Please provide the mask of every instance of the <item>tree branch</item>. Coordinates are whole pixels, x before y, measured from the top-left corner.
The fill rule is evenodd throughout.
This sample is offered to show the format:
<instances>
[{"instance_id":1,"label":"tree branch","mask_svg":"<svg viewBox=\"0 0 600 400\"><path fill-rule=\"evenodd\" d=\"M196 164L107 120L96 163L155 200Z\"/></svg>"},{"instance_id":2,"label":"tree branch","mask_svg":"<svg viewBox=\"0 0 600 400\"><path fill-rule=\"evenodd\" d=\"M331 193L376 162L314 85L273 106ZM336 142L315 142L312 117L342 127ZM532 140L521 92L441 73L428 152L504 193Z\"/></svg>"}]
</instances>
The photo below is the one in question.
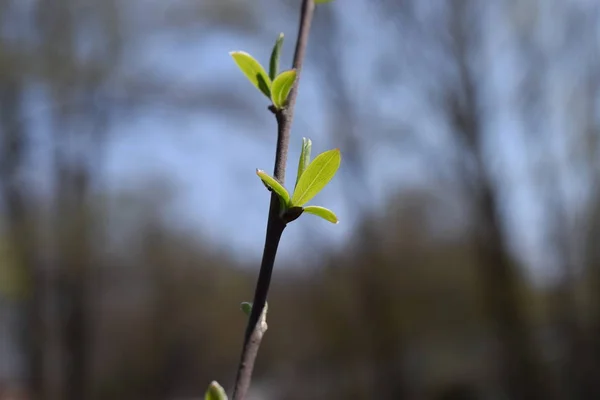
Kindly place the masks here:
<instances>
[{"instance_id":1,"label":"tree branch","mask_svg":"<svg viewBox=\"0 0 600 400\"><path fill-rule=\"evenodd\" d=\"M272 192L271 196L266 235L260 271L256 286L252 308L245 334L244 342L233 393L233 400L243 400L246 396L251 382L253 369L262 338L267 328L266 321L266 303L275 259L280 239L287 223L279 215L280 207L279 200L276 194ZM297 72L297 76L294 86L289 94L287 107L281 110L272 110L275 114L278 126L278 132L274 171L274 176L282 185L284 183L291 128L302 66L305 55L314 8L314 0L303 0L301 10L300 20L293 65Z\"/></svg>"}]
</instances>

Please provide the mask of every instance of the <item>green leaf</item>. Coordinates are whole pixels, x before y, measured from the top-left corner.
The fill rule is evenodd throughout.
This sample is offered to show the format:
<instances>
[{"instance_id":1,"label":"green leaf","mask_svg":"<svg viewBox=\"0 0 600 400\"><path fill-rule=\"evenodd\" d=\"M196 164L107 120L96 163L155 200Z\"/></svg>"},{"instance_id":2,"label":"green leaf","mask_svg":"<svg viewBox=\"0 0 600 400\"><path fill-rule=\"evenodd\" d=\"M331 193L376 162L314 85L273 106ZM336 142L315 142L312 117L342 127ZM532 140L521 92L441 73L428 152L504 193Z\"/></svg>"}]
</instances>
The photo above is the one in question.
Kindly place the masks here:
<instances>
[{"instance_id":1,"label":"green leaf","mask_svg":"<svg viewBox=\"0 0 600 400\"><path fill-rule=\"evenodd\" d=\"M310 139L303 137L303 141L302 146L301 153L298 166L297 177L295 186L297 186L299 180L306 168L310 162L310 156L312 143Z\"/></svg>"},{"instance_id":2,"label":"green leaf","mask_svg":"<svg viewBox=\"0 0 600 400\"><path fill-rule=\"evenodd\" d=\"M285 188L275 179L262 170L258 169L257 168L256 172L260 179L279 196L282 201L284 206L287 207L290 202L290 198L289 194Z\"/></svg>"},{"instance_id":3,"label":"green leaf","mask_svg":"<svg viewBox=\"0 0 600 400\"><path fill-rule=\"evenodd\" d=\"M325 187L333 177L339 168L341 161L341 154L339 149L333 149L320 154L310 163L300 178L293 194L290 206L301 206L305 204L309 201Z\"/></svg>"},{"instance_id":4,"label":"green leaf","mask_svg":"<svg viewBox=\"0 0 600 400\"><path fill-rule=\"evenodd\" d=\"M242 311L249 317L252 309L252 303L246 302L242 302L240 306Z\"/></svg>"},{"instance_id":5,"label":"green leaf","mask_svg":"<svg viewBox=\"0 0 600 400\"><path fill-rule=\"evenodd\" d=\"M232 51L230 54L238 66L254 86L258 88L265 95L270 98L271 96L271 80L260 63L249 54L242 51Z\"/></svg>"},{"instance_id":6,"label":"green leaf","mask_svg":"<svg viewBox=\"0 0 600 400\"><path fill-rule=\"evenodd\" d=\"M208 389L205 394L204 399L207 400L227 400L228 398L226 394L224 389L220 386L218 382L214 381L212 381L209 386Z\"/></svg>"},{"instance_id":7,"label":"green leaf","mask_svg":"<svg viewBox=\"0 0 600 400\"><path fill-rule=\"evenodd\" d=\"M314 0L315 5L316 4L319 4L331 2L334 0Z\"/></svg>"},{"instance_id":8,"label":"green leaf","mask_svg":"<svg viewBox=\"0 0 600 400\"><path fill-rule=\"evenodd\" d=\"M326 208L318 206L306 206L308 207L304 207L304 212L310 213L314 215L318 216L326 220L335 224L337 224L339 221L336 215L330 210Z\"/></svg>"},{"instance_id":9,"label":"green leaf","mask_svg":"<svg viewBox=\"0 0 600 400\"><path fill-rule=\"evenodd\" d=\"M284 38L284 34L280 33L277 38L271 54L269 70L269 76L271 80L275 79L279 72L279 62L281 50Z\"/></svg>"},{"instance_id":10,"label":"green leaf","mask_svg":"<svg viewBox=\"0 0 600 400\"><path fill-rule=\"evenodd\" d=\"M285 107L287 100L289 94L296 79L297 74L295 69L285 71L278 75L274 80L271 87L271 99L274 105L277 109L281 109Z\"/></svg>"}]
</instances>

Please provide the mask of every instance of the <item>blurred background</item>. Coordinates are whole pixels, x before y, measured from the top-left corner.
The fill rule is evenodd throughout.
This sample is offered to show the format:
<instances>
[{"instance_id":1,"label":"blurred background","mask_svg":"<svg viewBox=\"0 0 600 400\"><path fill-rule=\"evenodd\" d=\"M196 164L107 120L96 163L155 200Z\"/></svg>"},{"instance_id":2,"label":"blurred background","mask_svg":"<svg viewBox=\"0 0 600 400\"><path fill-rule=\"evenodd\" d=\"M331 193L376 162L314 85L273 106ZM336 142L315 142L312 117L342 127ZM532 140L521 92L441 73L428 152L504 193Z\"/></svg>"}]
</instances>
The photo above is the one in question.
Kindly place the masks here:
<instances>
[{"instance_id":1,"label":"blurred background","mask_svg":"<svg viewBox=\"0 0 600 400\"><path fill-rule=\"evenodd\" d=\"M342 221L336 226L308 214L289 226L284 233L269 300L269 328L259 354L252 391L253 399L396 399L419 400L522 399L600 399L600 4L594 0L341 0L317 7L292 130L288 186L292 186L303 135L313 139L313 154L339 146L343 165L334 180L312 203L333 209ZM291 66L301 0L0 0L0 396L2 400L200 399L211 379L232 388L246 321L238 304L251 300L263 245L269 196L254 170L273 168L276 126L267 101L242 75L228 54L231 50L246 50L266 65L277 33L284 32L283 66Z\"/></svg>"}]
</instances>

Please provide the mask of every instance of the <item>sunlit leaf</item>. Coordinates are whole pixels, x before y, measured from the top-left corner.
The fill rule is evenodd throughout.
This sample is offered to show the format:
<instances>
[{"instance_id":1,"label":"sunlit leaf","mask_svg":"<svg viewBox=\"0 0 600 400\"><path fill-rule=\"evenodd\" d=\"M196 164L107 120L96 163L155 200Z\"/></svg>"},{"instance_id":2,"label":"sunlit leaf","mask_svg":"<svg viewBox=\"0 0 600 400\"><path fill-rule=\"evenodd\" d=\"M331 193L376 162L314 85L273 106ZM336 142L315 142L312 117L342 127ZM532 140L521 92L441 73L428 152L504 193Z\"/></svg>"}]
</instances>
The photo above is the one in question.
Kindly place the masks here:
<instances>
[{"instance_id":1,"label":"sunlit leaf","mask_svg":"<svg viewBox=\"0 0 600 400\"><path fill-rule=\"evenodd\" d=\"M325 187L333 177L339 168L341 161L341 154L339 149L333 149L320 154L310 163L300 178L293 194L291 201L291 206L301 206L305 204L309 201Z\"/></svg>"},{"instance_id":2,"label":"sunlit leaf","mask_svg":"<svg viewBox=\"0 0 600 400\"><path fill-rule=\"evenodd\" d=\"M296 79L296 70L292 69L292 70L285 71L278 75L274 80L271 87L271 97L273 104L276 108L280 109L286 106L287 99L289 94Z\"/></svg>"},{"instance_id":3,"label":"sunlit leaf","mask_svg":"<svg viewBox=\"0 0 600 400\"><path fill-rule=\"evenodd\" d=\"M266 185L270 188L279 196L282 201L284 206L288 206L290 202L290 198L289 194L285 188L275 179L267 174L265 171L257 169L256 173L260 178L263 182Z\"/></svg>"},{"instance_id":4,"label":"sunlit leaf","mask_svg":"<svg viewBox=\"0 0 600 400\"><path fill-rule=\"evenodd\" d=\"M271 80L260 63L249 54L242 51L232 51L230 54L240 69L246 76L254 86L258 88L265 95L270 98L271 96Z\"/></svg>"},{"instance_id":5,"label":"sunlit leaf","mask_svg":"<svg viewBox=\"0 0 600 400\"><path fill-rule=\"evenodd\" d=\"M271 80L274 80L279 73L279 63L281 51L282 46L284 38L284 34L280 33L277 38L271 54L269 69L269 76Z\"/></svg>"},{"instance_id":6,"label":"sunlit leaf","mask_svg":"<svg viewBox=\"0 0 600 400\"><path fill-rule=\"evenodd\" d=\"M337 224L339 221L336 215L330 210L326 208L318 206L308 206L304 207L304 212L310 213L314 215L318 216L326 220L335 224Z\"/></svg>"},{"instance_id":7,"label":"sunlit leaf","mask_svg":"<svg viewBox=\"0 0 600 400\"><path fill-rule=\"evenodd\" d=\"M228 398L224 389L220 386L218 382L214 381L212 381L209 386L205 394L204 399L207 400L227 400Z\"/></svg>"},{"instance_id":8,"label":"sunlit leaf","mask_svg":"<svg viewBox=\"0 0 600 400\"><path fill-rule=\"evenodd\" d=\"M312 143L310 139L303 137L303 141L302 146L301 153L298 166L297 177L295 186L297 186L299 180L306 168L310 162L310 156Z\"/></svg>"}]
</instances>

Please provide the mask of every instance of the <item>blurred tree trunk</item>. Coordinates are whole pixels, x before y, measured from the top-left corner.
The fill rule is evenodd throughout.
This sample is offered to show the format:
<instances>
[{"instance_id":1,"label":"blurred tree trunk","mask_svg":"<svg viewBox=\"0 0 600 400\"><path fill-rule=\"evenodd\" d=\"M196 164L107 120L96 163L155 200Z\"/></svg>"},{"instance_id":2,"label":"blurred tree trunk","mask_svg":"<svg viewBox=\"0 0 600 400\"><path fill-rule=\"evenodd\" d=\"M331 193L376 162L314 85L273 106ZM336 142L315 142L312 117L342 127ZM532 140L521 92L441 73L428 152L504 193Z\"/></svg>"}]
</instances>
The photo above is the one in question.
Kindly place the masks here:
<instances>
[{"instance_id":1,"label":"blurred tree trunk","mask_svg":"<svg viewBox=\"0 0 600 400\"><path fill-rule=\"evenodd\" d=\"M483 293L487 308L500 342L499 354L502 378L511 399L550 399L548 383L542 378L540 362L532 335L528 326L524 308L524 302L519 292L518 283L520 279L509 258L498 219L498 209L497 200L488 184L483 182L476 200L481 214L474 237L479 262Z\"/></svg>"},{"instance_id":2,"label":"blurred tree trunk","mask_svg":"<svg viewBox=\"0 0 600 400\"><path fill-rule=\"evenodd\" d=\"M566 345L565 361L560 372L565 377L567 386L567 395L572 399L584 400L598 398L596 377L585 331L581 327L577 317L579 309L574 298L574 286L571 280L560 283L553 296L550 306L561 338Z\"/></svg>"},{"instance_id":3,"label":"blurred tree trunk","mask_svg":"<svg viewBox=\"0 0 600 400\"><path fill-rule=\"evenodd\" d=\"M357 108L343 78L344 67L342 64L340 50L337 44L343 42L343 38L339 35L340 29L333 8L324 8L319 11L319 16L314 31L316 38L314 45L317 53L317 61L323 74L323 80L331 97L329 102L331 134L344 153L345 170L349 175L342 180L342 187L350 209L358 215L367 215L369 199L359 194L370 193L370 188L365 175L367 170L361 148L361 139L357 134ZM369 365L373 373L371 387L363 388L366 396L375 393L383 399L404 399L408 394L404 371L397 366L402 365L404 350L404 337L398 329L391 329L390 325L397 307L390 303L387 297L389 290L384 290L390 283L380 281L386 275L380 271L373 273L370 268L358 270L357 289L362 299L361 313L365 324ZM369 263L383 268L389 260L383 258L384 253L379 236L385 233L367 223L362 233L362 246Z\"/></svg>"},{"instance_id":4,"label":"blurred tree trunk","mask_svg":"<svg viewBox=\"0 0 600 400\"><path fill-rule=\"evenodd\" d=\"M581 228L589 224L589 215L579 213L571 208L566 194L569 190L563 178L580 170L586 175L597 167L595 151L598 133L594 120L598 91L598 57L589 58L589 48L594 48L595 44L585 39L595 28L596 19L583 17L584 10L571 9L564 5L565 21L557 25L556 34L563 37L551 51L539 42L535 28L522 22L536 18L544 19L542 3L536 5L535 16L523 17L519 11L529 6L515 2L506 6L512 16L511 29L520 34L520 47L525 66L520 111L526 130L526 142L531 149L544 148L545 157L540 161L529 160L532 182L542 187L541 201L547 210L547 220L551 225L547 232L559 275L548 302L548 318L551 326L557 329L559 340L565 347L564 358L556 371L558 381L564 382L565 396L578 399L600 398L600 393L592 354L589 350L592 340L583 323L578 295L579 271L583 258L577 257L585 253ZM562 134L565 144L558 154L547 131L547 116L556 113L552 101L552 96L545 92L556 68L552 55L565 58L573 57L573 50L580 56L578 63L584 70L579 81L571 86L574 91L567 103L562 106L572 128ZM569 155L565 159L559 154L566 150Z\"/></svg>"},{"instance_id":5,"label":"blurred tree trunk","mask_svg":"<svg viewBox=\"0 0 600 400\"><path fill-rule=\"evenodd\" d=\"M597 377L600 370L600 249L598 245L598 239L600 236L600 178L595 181L595 194L592 198L589 215L589 226L587 231L586 250L586 276L589 280L591 314L590 323L590 333L592 352L591 357L595 361L594 366ZM599 173L596 178L600 177Z\"/></svg>"},{"instance_id":6,"label":"blurred tree trunk","mask_svg":"<svg viewBox=\"0 0 600 400\"><path fill-rule=\"evenodd\" d=\"M2 135L2 152L0 164L0 169L3 201L5 205L5 214L11 245L15 252L17 268L22 268L26 277L27 311L23 330L26 334L23 345L25 350L29 391L34 398L42 398L45 394L44 390L43 357L45 340L42 301L42 275L36 264L34 240L28 216L29 212L19 176L22 166L27 144L27 136L21 119L22 103L22 81L16 75L9 74L0 76L0 131ZM0 69L7 68L0 63Z\"/></svg>"},{"instance_id":7,"label":"blurred tree trunk","mask_svg":"<svg viewBox=\"0 0 600 400\"><path fill-rule=\"evenodd\" d=\"M600 248L597 243L600 236L600 152L598 148L600 141L600 125L597 121L598 97L600 93L600 74L596 68L593 73L593 77L587 86L590 91L586 110L587 128L584 146L587 150L588 163L591 173L591 182L592 192L584 218L585 222L584 241L584 259L585 267L583 275L591 295L589 300L591 308L588 335L590 346L585 349L587 358L589 362L588 379L593 391L594 398L600 397L600 382L597 378L600 374Z\"/></svg>"},{"instance_id":8,"label":"blurred tree trunk","mask_svg":"<svg viewBox=\"0 0 600 400\"><path fill-rule=\"evenodd\" d=\"M577 299L577 275L571 241L576 234L569 226L565 208L566 201L561 196L562 190L557 190L556 185L549 195L551 206L556 222L552 244L557 251L560 273L560 277L555 289L552 293L549 306L551 310L551 318L558 331L560 339L565 345L566 353L560 370L561 376L565 379L567 394L569 398L585 400L595 398L599 398L600 394L595 372L594 361L589 351L590 345L587 335L580 321L580 309ZM554 171L554 177L559 175L558 171Z\"/></svg>"},{"instance_id":9,"label":"blurred tree trunk","mask_svg":"<svg viewBox=\"0 0 600 400\"><path fill-rule=\"evenodd\" d=\"M454 43L453 50L458 70L459 85L456 91L449 91L445 100L451 125L463 144L468 156L472 157L476 171L471 185L477 223L473 237L479 261L483 295L500 344L498 355L500 359L500 369L503 382L510 398L515 400L552 399L548 381L542 376L540 360L531 331L528 325L524 302L519 292L520 275L513 265L503 232L498 201L499 197L488 171L483 154L483 130L480 118L481 109L475 80L469 62L470 51L476 51L476 33L469 30L469 2L465 0L454 2L451 8L450 27Z\"/></svg>"},{"instance_id":10,"label":"blurred tree trunk","mask_svg":"<svg viewBox=\"0 0 600 400\"><path fill-rule=\"evenodd\" d=\"M59 292L62 300L59 315L61 319L65 362L63 389L66 400L84 400L88 398L88 374L90 363L89 346L90 318L93 314L90 309L89 302L89 273L91 258L89 252L89 238L90 220L82 196L86 192L87 180L83 172L82 175L72 189L78 196L72 201L61 202L60 206L64 209L57 213L61 221L56 224L57 229L66 230L61 236L58 258L59 263ZM62 190L66 189L63 182Z\"/></svg>"},{"instance_id":11,"label":"blurred tree trunk","mask_svg":"<svg viewBox=\"0 0 600 400\"><path fill-rule=\"evenodd\" d=\"M397 309L398 305L391 302L389 297L398 283L385 278L395 275L388 269L400 267L396 265L389 265L389 261L383 257L383 249L379 246L374 246L370 239L374 237L375 232L369 232L367 241L364 245L367 252L366 259L368 267L359 269L356 281L357 291L362 298L361 319L364 323L366 336L369 340L368 346L370 367L374 373L372 387L368 388L367 393L376 393L379 399L400 400L408 398L408 387L403 369L404 341L403 333L399 327L395 325ZM378 268L375 273L371 267ZM372 228L367 228L368 232Z\"/></svg>"},{"instance_id":12,"label":"blurred tree trunk","mask_svg":"<svg viewBox=\"0 0 600 400\"><path fill-rule=\"evenodd\" d=\"M586 93L584 134L581 148L585 148L588 159L587 165L591 173L591 180L592 194L588 203L588 213L584 214L583 251L584 269L585 267L584 277L588 277L586 273L590 267L595 268L597 274L597 280L591 279L593 286L596 282L596 290L592 293L600 294L600 256L597 243L600 236L600 151L597 147L600 143L600 124L597 119L600 93L600 58L594 57L590 72L589 80L585 83ZM579 352L584 355L588 366L586 378L591 398L600 398L600 382L597 378L600 374L600 295L597 295L596 304L598 312L595 318L596 329L588 330L582 334L585 340L585 349L582 345ZM594 250L587 251L589 243ZM575 290L574 285L571 290Z\"/></svg>"},{"instance_id":13,"label":"blurred tree trunk","mask_svg":"<svg viewBox=\"0 0 600 400\"><path fill-rule=\"evenodd\" d=\"M86 3L81 0L67 0L57 4L40 3L35 11L36 26L43 41L40 51L48 93L48 102L54 105L50 118L50 132L53 143L54 217L52 228L55 234L57 280L60 299L58 312L61 328L64 369L63 380L63 395L66 400L87 400L91 394L91 372L93 350L91 337L94 318L93 306L94 292L90 279L94 272L93 263L94 234L98 226L90 199L90 189L100 170L106 142L106 134L110 120L111 102L107 100L103 87L114 71L120 51L118 8L113 0ZM86 57L82 58L77 43L84 38L89 46Z\"/></svg>"},{"instance_id":14,"label":"blurred tree trunk","mask_svg":"<svg viewBox=\"0 0 600 400\"><path fill-rule=\"evenodd\" d=\"M168 257L165 253L164 238L161 229L152 222L144 229L147 233L144 239L145 252L148 256L147 264L150 269L153 288L152 314L152 330L154 349L155 353L153 359L157 361L153 372L155 373L152 393L157 400L169 398L175 389L174 383L177 379L171 364L170 351L173 347L175 314L178 311L174 304L172 279L174 271L166 267Z\"/></svg>"},{"instance_id":15,"label":"blurred tree trunk","mask_svg":"<svg viewBox=\"0 0 600 400\"><path fill-rule=\"evenodd\" d=\"M59 284L63 307L61 311L65 362L64 391L67 400L85 400L91 396L92 337L94 317L93 303L94 293L91 277L94 273L93 252L94 234L97 223L89 196L90 187L101 163L109 114L104 103L96 104L90 100L93 94L100 95L95 82L83 80L75 95L80 91L85 99L80 105L88 123L87 127L74 131L70 114L59 116L54 132L63 137L55 137L57 141L66 139L67 143L75 142L76 138L88 133L89 141L84 148L82 154L74 155L64 153L58 149L55 156L55 176L57 184L55 230L60 233L58 241Z\"/></svg>"}]
</instances>

